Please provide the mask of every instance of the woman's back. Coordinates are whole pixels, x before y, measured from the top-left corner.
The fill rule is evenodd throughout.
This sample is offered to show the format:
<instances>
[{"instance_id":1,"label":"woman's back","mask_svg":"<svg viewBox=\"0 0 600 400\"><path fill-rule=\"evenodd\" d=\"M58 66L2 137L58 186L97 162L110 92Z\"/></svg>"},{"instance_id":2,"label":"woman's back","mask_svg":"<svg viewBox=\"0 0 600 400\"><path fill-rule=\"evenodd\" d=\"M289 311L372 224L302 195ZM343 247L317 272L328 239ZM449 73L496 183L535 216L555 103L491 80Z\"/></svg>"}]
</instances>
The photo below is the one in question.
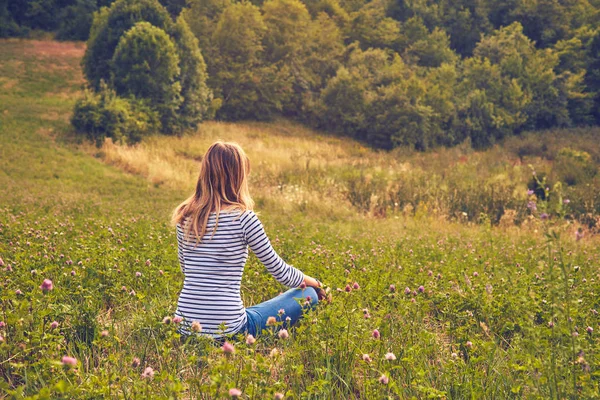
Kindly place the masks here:
<instances>
[{"instance_id":1,"label":"woman's back","mask_svg":"<svg viewBox=\"0 0 600 400\"><path fill-rule=\"evenodd\" d=\"M210 213L206 233L200 243L196 245L194 238L185 241L183 226L177 224L178 253L180 264L185 276L184 284L179 299L176 314L184 318L180 330L186 334L190 332L192 322L197 321L202 325L202 333L215 337L239 331L246 326L247 318L245 310L240 294L240 289L243 270L248 257L248 245L273 276L280 282L291 287L297 287L303 280L303 273L284 262L273 249L256 214L252 211L241 212L237 210L223 211L219 214L217 230L211 238L216 220L216 213ZM227 328L223 331L220 326L224 323Z\"/></svg>"}]
</instances>

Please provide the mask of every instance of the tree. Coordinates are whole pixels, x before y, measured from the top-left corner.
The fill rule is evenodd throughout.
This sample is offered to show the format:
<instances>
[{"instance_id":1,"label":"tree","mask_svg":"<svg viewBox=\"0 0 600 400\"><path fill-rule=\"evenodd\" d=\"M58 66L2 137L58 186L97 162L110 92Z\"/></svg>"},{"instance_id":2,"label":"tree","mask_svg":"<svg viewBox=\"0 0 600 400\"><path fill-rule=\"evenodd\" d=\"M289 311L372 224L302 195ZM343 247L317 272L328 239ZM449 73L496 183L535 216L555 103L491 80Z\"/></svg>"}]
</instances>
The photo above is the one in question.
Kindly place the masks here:
<instances>
[{"instance_id":1,"label":"tree","mask_svg":"<svg viewBox=\"0 0 600 400\"><path fill-rule=\"evenodd\" d=\"M109 81L112 69L111 61L121 36L139 22L145 21L167 32L171 32L173 23L168 13L157 0L118 0L108 9L103 9L95 14L94 21L83 62L84 72L88 81L93 88L97 90L102 80Z\"/></svg>"},{"instance_id":2,"label":"tree","mask_svg":"<svg viewBox=\"0 0 600 400\"><path fill-rule=\"evenodd\" d=\"M224 10L231 4L231 0L190 0L188 9L183 10L182 14L189 26L191 30L198 40L201 50L210 69L210 65L213 49L212 40L212 35L217 25L219 19Z\"/></svg>"},{"instance_id":3,"label":"tree","mask_svg":"<svg viewBox=\"0 0 600 400\"><path fill-rule=\"evenodd\" d=\"M178 111L178 116L177 123L184 129L196 129L199 122L206 117L210 117L214 111L210 109L212 98L212 91L208 88L206 81L208 77L206 65L204 59L198 46L198 41L194 36L186 22L183 16L179 16L174 27L173 33L173 37L179 57L181 73L179 78L181 85L181 93L183 100Z\"/></svg>"},{"instance_id":4,"label":"tree","mask_svg":"<svg viewBox=\"0 0 600 400\"><path fill-rule=\"evenodd\" d=\"M554 69L558 62L558 56L551 49L536 49L534 44L523 32L523 28L520 23L516 22L511 25L498 30L482 39L474 51L475 56L487 58L494 64L499 66L502 75L510 79L515 79L525 94L530 100L523 110L527 116L527 128L532 129L547 128L551 126L564 126L570 124L567 106L567 96L558 81Z\"/></svg>"},{"instance_id":5,"label":"tree","mask_svg":"<svg viewBox=\"0 0 600 400\"><path fill-rule=\"evenodd\" d=\"M93 20L93 14L97 9L97 4L96 0L77 0L75 4L65 8L60 13L60 23L58 28L57 37L60 40L88 40L90 30Z\"/></svg>"},{"instance_id":6,"label":"tree","mask_svg":"<svg viewBox=\"0 0 600 400\"><path fill-rule=\"evenodd\" d=\"M164 133L175 133L179 131L177 121L177 112L183 100L181 94L181 84L178 80L180 72L179 59L175 45L165 31L146 22L139 22L122 36L116 49L112 60L113 70L113 77L112 81L117 94L124 97L132 96L138 99L143 99L159 112Z\"/></svg>"},{"instance_id":7,"label":"tree","mask_svg":"<svg viewBox=\"0 0 600 400\"><path fill-rule=\"evenodd\" d=\"M349 34L351 41L359 41L363 50L370 47L381 48L395 48L400 37L400 27L399 22L386 16L386 10L381 1L377 0L366 4L358 11L351 14L351 24Z\"/></svg>"},{"instance_id":8,"label":"tree","mask_svg":"<svg viewBox=\"0 0 600 400\"><path fill-rule=\"evenodd\" d=\"M455 63L458 57L450 47L450 39L444 31L437 28L424 38L416 41L407 48L405 53L408 59L414 57L419 65L427 67L437 67L444 63Z\"/></svg>"},{"instance_id":9,"label":"tree","mask_svg":"<svg viewBox=\"0 0 600 400\"><path fill-rule=\"evenodd\" d=\"M269 119L277 112L282 110L282 98L287 97L291 89L291 82L283 82L277 67L268 65L263 62L264 47L263 42L267 29L259 9L250 3L235 3L226 8L220 16L211 40L215 50L214 57L209 64L209 86L215 91L215 95L222 100L222 105L217 114L221 118L234 120L245 119Z\"/></svg>"}]
</instances>

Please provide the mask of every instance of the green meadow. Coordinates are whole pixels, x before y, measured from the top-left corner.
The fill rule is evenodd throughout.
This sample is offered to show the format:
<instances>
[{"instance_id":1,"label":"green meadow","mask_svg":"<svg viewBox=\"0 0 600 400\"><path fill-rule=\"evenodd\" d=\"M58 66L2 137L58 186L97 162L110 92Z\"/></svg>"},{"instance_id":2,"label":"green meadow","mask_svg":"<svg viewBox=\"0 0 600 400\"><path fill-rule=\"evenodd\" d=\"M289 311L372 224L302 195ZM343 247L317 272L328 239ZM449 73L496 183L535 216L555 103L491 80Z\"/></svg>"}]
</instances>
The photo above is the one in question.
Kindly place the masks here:
<instances>
[{"instance_id":1,"label":"green meadow","mask_svg":"<svg viewBox=\"0 0 600 400\"><path fill-rule=\"evenodd\" d=\"M229 398L232 387L240 390L242 399L270 399L280 392L290 399L549 399L600 398L600 293L599 246L595 233L598 210L598 178L588 171L597 167L600 152L599 129L551 131L517 137L480 152L463 146L418 153L397 149L391 152L376 151L347 138L314 131L289 121L236 123L204 122L197 132L178 137L153 136L132 147L106 141L100 148L73 135L68 119L84 85L80 64L85 48L83 43L3 39L0 43L0 384L0 399L193 398ZM250 345L243 336L229 338L236 351L230 355L204 336L181 339L171 319L183 280L177 260L175 232L169 221L172 209L193 190L202 153L216 139L236 141L245 148L252 162L251 191L274 247L286 261L329 285L333 302L320 305L284 340L271 330ZM252 256L245 269L242 296L247 306L266 300L284 290ZM543 194L527 194L535 170ZM41 290L45 279L52 280L52 289Z\"/></svg>"}]
</instances>

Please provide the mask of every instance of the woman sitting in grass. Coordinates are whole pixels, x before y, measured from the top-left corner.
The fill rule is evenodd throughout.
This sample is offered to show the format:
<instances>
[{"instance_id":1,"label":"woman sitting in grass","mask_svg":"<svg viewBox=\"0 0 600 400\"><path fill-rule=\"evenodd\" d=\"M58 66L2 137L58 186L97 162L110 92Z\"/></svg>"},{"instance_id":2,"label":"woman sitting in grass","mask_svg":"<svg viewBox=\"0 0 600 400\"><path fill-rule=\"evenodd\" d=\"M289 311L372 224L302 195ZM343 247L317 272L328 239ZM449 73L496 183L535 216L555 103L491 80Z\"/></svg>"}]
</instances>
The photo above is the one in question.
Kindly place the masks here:
<instances>
[{"instance_id":1,"label":"woman sitting in grass","mask_svg":"<svg viewBox=\"0 0 600 400\"><path fill-rule=\"evenodd\" d=\"M215 142L208 150L202 160L195 193L175 209L172 219L177 228L178 255L181 268L185 276L183 287L179 297L176 317L183 318L180 331L184 336L196 331L216 338L235 333L245 333L256 336L275 321L283 321L286 326L292 325L300 319L304 310L314 306L326 296L320 282L288 264L274 251L259 219L252 210L254 203L250 196L248 187L249 161L242 148L234 143ZM276 280L292 289L272 299L246 309L239 294L244 267L248 257L248 245Z\"/></svg>"}]
</instances>

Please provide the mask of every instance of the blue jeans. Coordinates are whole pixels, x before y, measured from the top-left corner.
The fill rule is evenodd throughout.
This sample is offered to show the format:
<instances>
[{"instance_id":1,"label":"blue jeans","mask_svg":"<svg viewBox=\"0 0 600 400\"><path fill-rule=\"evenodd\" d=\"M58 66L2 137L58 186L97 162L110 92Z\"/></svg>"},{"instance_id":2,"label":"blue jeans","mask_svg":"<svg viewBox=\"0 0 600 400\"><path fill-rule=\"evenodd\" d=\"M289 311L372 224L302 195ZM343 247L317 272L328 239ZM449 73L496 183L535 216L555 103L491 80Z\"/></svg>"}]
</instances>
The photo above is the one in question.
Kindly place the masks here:
<instances>
[{"instance_id":1,"label":"blue jeans","mask_svg":"<svg viewBox=\"0 0 600 400\"><path fill-rule=\"evenodd\" d=\"M310 287L306 287L305 289L295 288L289 290L265 302L246 308L247 319L246 332L256 337L262 333L263 329L267 329L267 319L272 316L276 318L277 322L283 321L283 328L288 328L296 323L309 308L314 308L318 302L318 297L314 288ZM310 298L310 305L303 305L309 296ZM283 314L279 315L281 309L285 310Z\"/></svg>"}]
</instances>

